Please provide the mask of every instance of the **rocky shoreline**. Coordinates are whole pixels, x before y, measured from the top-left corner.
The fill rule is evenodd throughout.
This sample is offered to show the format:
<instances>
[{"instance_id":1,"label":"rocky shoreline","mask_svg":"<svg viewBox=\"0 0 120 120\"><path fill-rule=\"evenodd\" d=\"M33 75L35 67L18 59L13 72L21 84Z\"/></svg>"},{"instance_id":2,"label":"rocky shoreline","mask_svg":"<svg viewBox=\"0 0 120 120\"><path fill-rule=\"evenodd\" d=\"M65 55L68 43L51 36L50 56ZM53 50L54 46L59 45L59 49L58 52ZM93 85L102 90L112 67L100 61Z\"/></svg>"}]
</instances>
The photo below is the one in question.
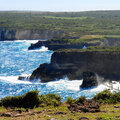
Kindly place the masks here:
<instances>
[{"instance_id":1,"label":"rocky shoreline","mask_svg":"<svg viewBox=\"0 0 120 120\"><path fill-rule=\"evenodd\" d=\"M60 49L82 49L85 45L85 47L94 46L99 46L101 43L100 42L96 43L73 43L65 42L64 40L64 42L60 40L55 40L51 41L53 40L50 40L46 41L38 41L38 42L34 44L30 44L32 45L28 48L28 50L32 50L37 49L43 46L47 47L49 50L53 50L54 51Z\"/></svg>"},{"instance_id":2,"label":"rocky shoreline","mask_svg":"<svg viewBox=\"0 0 120 120\"><path fill-rule=\"evenodd\" d=\"M30 77L31 80L36 79L41 79L41 82L47 82L62 78L63 76L67 76L69 79L70 80L75 80L82 79L83 77L83 72L89 71L94 73L104 78L105 79L100 79L100 81L101 83L108 80L110 81L115 80L119 81L120 79L120 66L119 68L120 60L120 52L118 51L57 51L55 52L54 52L51 58L51 63L49 64L41 64L37 69L33 71L32 75Z\"/></svg>"},{"instance_id":3,"label":"rocky shoreline","mask_svg":"<svg viewBox=\"0 0 120 120\"><path fill-rule=\"evenodd\" d=\"M118 37L119 38L115 37L106 37L100 38L88 39L86 35L86 38L84 35L85 39L84 37L85 40L84 41L82 37L75 37L77 38L73 37L61 38L57 38L49 39L45 41L46 40L42 41L44 40L41 41L41 40L34 44L31 44L29 48L28 49L28 50L32 50L37 49L43 46L48 47L49 50L67 49L81 49L85 47L96 46L107 47L111 47L120 46L120 38ZM89 37L93 37L91 36L93 35L89 36Z\"/></svg>"}]
</instances>

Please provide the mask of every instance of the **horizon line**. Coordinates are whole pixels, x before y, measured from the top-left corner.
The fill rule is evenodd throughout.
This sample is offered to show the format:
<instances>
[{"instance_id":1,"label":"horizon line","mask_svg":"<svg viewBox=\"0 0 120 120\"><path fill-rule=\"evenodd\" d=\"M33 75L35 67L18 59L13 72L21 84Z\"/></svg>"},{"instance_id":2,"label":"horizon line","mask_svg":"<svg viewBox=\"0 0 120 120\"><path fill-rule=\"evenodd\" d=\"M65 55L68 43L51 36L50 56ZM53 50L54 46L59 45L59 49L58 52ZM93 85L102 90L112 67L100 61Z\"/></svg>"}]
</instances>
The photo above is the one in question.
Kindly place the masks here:
<instances>
[{"instance_id":1,"label":"horizon line","mask_svg":"<svg viewBox=\"0 0 120 120\"><path fill-rule=\"evenodd\" d=\"M0 12L51 12L55 13L53 12L57 13L58 12L58 13L69 12L96 12L99 11L97 12L102 11L120 11L120 8L119 10L117 9L112 9L114 10L110 9L109 10L107 9L103 9L105 10L101 9L99 10L87 10L75 11L47 11L33 10L0 10Z\"/></svg>"}]
</instances>

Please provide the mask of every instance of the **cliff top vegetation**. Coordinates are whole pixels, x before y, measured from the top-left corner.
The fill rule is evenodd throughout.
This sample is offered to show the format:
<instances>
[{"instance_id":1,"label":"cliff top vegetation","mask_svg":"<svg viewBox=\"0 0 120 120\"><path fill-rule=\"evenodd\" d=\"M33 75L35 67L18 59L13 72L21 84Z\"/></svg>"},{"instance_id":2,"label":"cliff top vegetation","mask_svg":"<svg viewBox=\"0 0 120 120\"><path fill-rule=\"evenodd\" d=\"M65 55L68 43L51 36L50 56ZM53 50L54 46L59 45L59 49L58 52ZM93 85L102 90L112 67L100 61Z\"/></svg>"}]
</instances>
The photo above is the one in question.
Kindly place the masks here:
<instances>
[{"instance_id":1,"label":"cliff top vegetation","mask_svg":"<svg viewBox=\"0 0 120 120\"><path fill-rule=\"evenodd\" d=\"M55 51L57 52L120 52L120 47L107 47L93 46L89 46L91 47L80 49L59 49Z\"/></svg>"},{"instance_id":2,"label":"cliff top vegetation","mask_svg":"<svg viewBox=\"0 0 120 120\"><path fill-rule=\"evenodd\" d=\"M24 120L29 119L39 120L37 119L44 120L50 120L54 119L63 120L63 119L68 120L82 120L83 118L87 120L119 120L120 116L119 115L120 109L119 111L120 105L120 92L112 93L108 90L105 90L95 95L97 96L95 96L92 100L92 104L90 101L90 106L89 110L94 109L96 108L91 108L94 102L94 100L99 102L98 103L96 106L97 107L98 107L100 111L92 112L89 111L85 112L76 111L76 109L77 108L80 109L85 103L87 108L87 100L85 97L81 97L77 99L73 99L72 97L68 97L67 101L58 105L59 106L54 106L54 104L51 104L52 103L60 102L61 100L61 96L59 95L50 93L46 95L38 95L38 91L31 91L22 96L12 97L3 98L1 101L1 105L4 105L0 107L0 119L10 120L15 119L20 119ZM30 105L35 104L36 108L35 106L34 109L22 108L18 106L16 107L14 107L15 103L21 102L21 100L25 100L23 104L22 102L23 106L26 102L28 102L27 105ZM40 106L36 106L36 102L38 104L39 101ZM82 107L82 110L85 110L85 107ZM34 95L34 99L30 97ZM5 105L10 108L5 109L6 106ZM77 107L75 108L74 107L75 105ZM74 112L70 111L73 110L74 110ZM47 103L50 103L50 104L45 104ZM14 103L13 101L14 99ZM34 100L34 104L33 102Z\"/></svg>"},{"instance_id":3,"label":"cliff top vegetation","mask_svg":"<svg viewBox=\"0 0 120 120\"><path fill-rule=\"evenodd\" d=\"M64 36L63 38L54 38L48 41L54 42L52 43L57 43L57 41L61 41L62 44L70 43L71 44L86 43L90 44L91 42L91 44L94 43L92 44L98 43L104 40L113 39L111 38L118 39L119 38L120 40L120 35L86 35L82 36L77 38L77 37Z\"/></svg>"},{"instance_id":4,"label":"cliff top vegetation","mask_svg":"<svg viewBox=\"0 0 120 120\"><path fill-rule=\"evenodd\" d=\"M0 28L3 29L7 29L16 30L20 29L36 30L50 30L64 31L64 32L63 36L67 35L66 34L73 37L87 35L120 35L120 11L98 11L80 12L28 12L22 11L14 12L16 11L7 12L1 11L0 14Z\"/></svg>"}]
</instances>

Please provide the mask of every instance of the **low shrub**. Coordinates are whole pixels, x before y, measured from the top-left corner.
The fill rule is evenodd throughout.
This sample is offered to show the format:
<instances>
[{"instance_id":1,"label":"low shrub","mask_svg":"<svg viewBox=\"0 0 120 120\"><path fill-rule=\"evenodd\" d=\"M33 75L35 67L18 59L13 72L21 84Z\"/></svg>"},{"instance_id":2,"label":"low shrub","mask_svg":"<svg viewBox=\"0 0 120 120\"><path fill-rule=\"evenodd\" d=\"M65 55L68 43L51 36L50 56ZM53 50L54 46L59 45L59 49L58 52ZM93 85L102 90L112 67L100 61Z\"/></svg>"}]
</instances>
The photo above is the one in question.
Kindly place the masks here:
<instances>
[{"instance_id":1,"label":"low shrub","mask_svg":"<svg viewBox=\"0 0 120 120\"><path fill-rule=\"evenodd\" d=\"M59 106L62 102L61 103L62 98L59 94L55 94L51 93L44 95L38 95L39 92L37 90L35 91L31 91L21 96L11 97L6 97L2 99L1 98L0 104L1 106L8 107L12 107L27 108L31 108L31 109L35 107L42 106L42 107L51 105L55 107L55 106Z\"/></svg>"},{"instance_id":2,"label":"low shrub","mask_svg":"<svg viewBox=\"0 0 120 120\"><path fill-rule=\"evenodd\" d=\"M40 94L39 99L40 106L47 106L51 105L55 107L60 105L62 102L61 103L62 97L58 94L56 94L50 93L45 95L41 95Z\"/></svg>"},{"instance_id":3,"label":"low shrub","mask_svg":"<svg viewBox=\"0 0 120 120\"><path fill-rule=\"evenodd\" d=\"M119 103L120 101L120 92L116 93L111 93L109 89L105 90L97 94L92 98L100 103L105 103L112 104Z\"/></svg>"},{"instance_id":4,"label":"low shrub","mask_svg":"<svg viewBox=\"0 0 120 120\"><path fill-rule=\"evenodd\" d=\"M75 103L76 100L71 97L68 97L66 101L66 103L70 105Z\"/></svg>"},{"instance_id":5,"label":"low shrub","mask_svg":"<svg viewBox=\"0 0 120 120\"><path fill-rule=\"evenodd\" d=\"M76 100L77 101L75 103L79 104L78 103L82 104L86 101L86 97L84 96L80 97Z\"/></svg>"},{"instance_id":6,"label":"low shrub","mask_svg":"<svg viewBox=\"0 0 120 120\"><path fill-rule=\"evenodd\" d=\"M83 97L79 97L78 99L73 99L72 97L68 97L66 101L66 103L71 104L69 105L74 104L82 104L87 100L85 96L81 96Z\"/></svg>"},{"instance_id":7,"label":"low shrub","mask_svg":"<svg viewBox=\"0 0 120 120\"><path fill-rule=\"evenodd\" d=\"M23 97L22 101L24 102L23 105L24 108L29 108L27 107L32 108L39 106L39 100L38 93L40 93L36 90L37 91L31 91L25 94Z\"/></svg>"},{"instance_id":8,"label":"low shrub","mask_svg":"<svg viewBox=\"0 0 120 120\"><path fill-rule=\"evenodd\" d=\"M1 100L1 102L2 106L7 107L18 107L22 108L20 107L27 108L33 108L39 105L39 101L38 94L40 92L36 91L31 91L21 96L17 96L15 97L11 96L13 97L6 97Z\"/></svg>"}]
</instances>

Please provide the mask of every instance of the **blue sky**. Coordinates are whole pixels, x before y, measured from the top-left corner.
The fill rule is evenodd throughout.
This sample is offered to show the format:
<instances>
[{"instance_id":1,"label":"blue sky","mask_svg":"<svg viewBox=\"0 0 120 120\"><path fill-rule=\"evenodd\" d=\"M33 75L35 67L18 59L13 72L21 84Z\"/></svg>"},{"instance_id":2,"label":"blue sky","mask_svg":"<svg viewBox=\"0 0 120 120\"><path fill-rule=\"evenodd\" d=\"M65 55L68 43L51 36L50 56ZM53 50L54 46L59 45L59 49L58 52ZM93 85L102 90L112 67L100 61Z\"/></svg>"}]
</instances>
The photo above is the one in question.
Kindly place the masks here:
<instances>
[{"instance_id":1,"label":"blue sky","mask_svg":"<svg viewBox=\"0 0 120 120\"><path fill-rule=\"evenodd\" d=\"M44 11L80 11L97 10L120 10L120 0L0 0L0 10L27 10Z\"/></svg>"}]
</instances>

